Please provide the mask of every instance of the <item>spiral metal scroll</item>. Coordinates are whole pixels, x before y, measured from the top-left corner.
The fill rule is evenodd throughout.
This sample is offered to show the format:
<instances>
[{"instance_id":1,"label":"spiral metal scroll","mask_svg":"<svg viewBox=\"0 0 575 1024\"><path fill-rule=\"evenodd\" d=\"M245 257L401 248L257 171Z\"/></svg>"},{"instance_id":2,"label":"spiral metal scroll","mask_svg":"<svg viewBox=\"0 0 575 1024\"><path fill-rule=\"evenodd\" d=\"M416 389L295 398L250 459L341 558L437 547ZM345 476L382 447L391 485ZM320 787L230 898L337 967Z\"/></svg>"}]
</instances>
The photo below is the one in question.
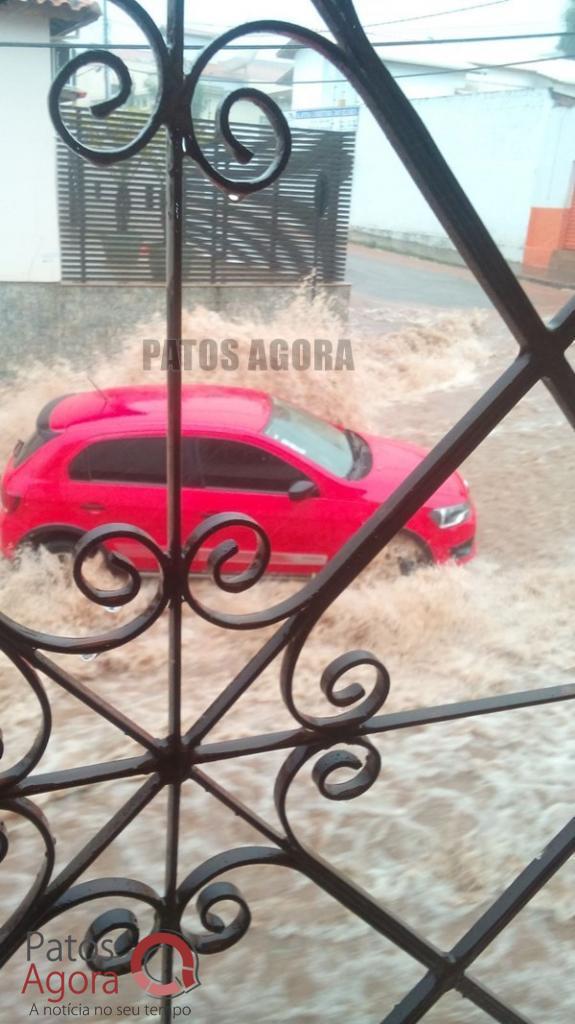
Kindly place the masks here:
<instances>
[{"instance_id":1,"label":"spiral metal scroll","mask_svg":"<svg viewBox=\"0 0 575 1024\"><path fill-rule=\"evenodd\" d=\"M315 744L292 750L278 774L274 790L274 796L276 811L291 845L302 847L290 822L287 807L289 790L301 768L309 761L320 754L312 769L312 779L321 795L328 799L337 801L353 799L362 795L371 787L378 777L381 767L381 759L379 753L370 741L362 737L351 737L341 741L341 746L333 747L321 755L321 748ZM331 777L341 770L356 773L342 781L334 781ZM359 748L363 758L342 746Z\"/></svg>"},{"instance_id":2,"label":"spiral metal scroll","mask_svg":"<svg viewBox=\"0 0 575 1024\"><path fill-rule=\"evenodd\" d=\"M35 739L26 753L10 768L0 771L0 796L3 791L16 785L30 773L40 760L47 746L51 734L52 718L50 705L43 687L37 674L25 660L16 652L3 647L3 653L8 657L32 691L37 699L41 715L41 721ZM4 758L4 749L0 741L0 761Z\"/></svg>"},{"instance_id":3,"label":"spiral metal scroll","mask_svg":"<svg viewBox=\"0 0 575 1024\"><path fill-rule=\"evenodd\" d=\"M86 962L90 970L124 975L129 972L132 953L143 935L137 916L131 909L122 907L99 914L87 928L82 944L87 953ZM152 931L156 928L162 914L163 898L150 886L137 880L104 877L81 883L70 888L46 910L39 919L38 925L42 926L73 909L96 901L129 900L148 905L154 912ZM99 951L99 943L108 936L115 936L114 954L104 954Z\"/></svg>"},{"instance_id":4,"label":"spiral metal scroll","mask_svg":"<svg viewBox=\"0 0 575 1024\"><path fill-rule=\"evenodd\" d=\"M255 154L236 138L230 124L230 116L233 106L239 101L247 101L258 107L266 116L276 138L276 152L270 167L254 177L232 178L219 172L205 156L195 130L192 108L195 93L202 74L212 59L226 46L240 38L256 34L273 34L305 43L324 55L342 70L347 64L344 52L315 32L285 21L267 20L246 23L222 34L202 51L181 88L172 69L169 52L157 27L145 10L134 0L111 0L121 9L130 15L146 37L155 59L158 73L158 93L155 106L146 125L135 139L126 146L99 150L85 144L75 137L63 122L60 107L63 92L76 70L91 65L104 65L114 71L119 87L117 94L109 100L92 106L91 111L96 118L106 118L127 102L133 85L126 63L114 53L98 49L87 51L71 60L60 72L53 82L49 97L49 111L56 130L67 146L83 157L98 165L109 165L133 157L148 144L162 125L182 132L185 152L217 187L239 199L268 187L283 173L291 154L291 133L285 117L277 103L266 93L253 87L241 87L232 91L224 100L217 113L217 126L219 134L232 155L240 164L250 164Z\"/></svg>"},{"instance_id":5,"label":"spiral metal scroll","mask_svg":"<svg viewBox=\"0 0 575 1024\"><path fill-rule=\"evenodd\" d=\"M136 541L153 555L157 563L159 575L156 591L146 609L136 616L132 621L105 633L84 638L70 637L59 637L21 625L4 614L0 614L0 642L4 648L20 650L24 655L31 650L37 649L68 654L83 654L100 653L126 644L149 628L161 615L169 600L171 577L169 560L166 554L146 532L127 524L115 524L96 528L83 535L76 546L73 557L73 578L81 593L94 603L102 607L119 607L132 601L137 595L141 587L141 575L128 560L117 555L112 556L113 564L128 576L128 583L113 590L101 590L90 584L84 576L85 562L103 547L106 541L121 539Z\"/></svg>"},{"instance_id":6,"label":"spiral metal scroll","mask_svg":"<svg viewBox=\"0 0 575 1024\"><path fill-rule=\"evenodd\" d=\"M177 895L178 918L184 935L192 947L200 954L210 954L223 951L234 945L247 933L251 920L251 911L246 901L236 886L227 881L217 880L221 875L240 867L255 866L293 866L291 858L281 850L263 847L243 847L218 854L190 873L180 885ZM202 933L193 932L186 927L184 916L190 902L195 899L199 918L206 931ZM214 909L219 905L235 906L234 918L226 925Z\"/></svg>"},{"instance_id":7,"label":"spiral metal scroll","mask_svg":"<svg viewBox=\"0 0 575 1024\"><path fill-rule=\"evenodd\" d=\"M303 587L297 594L262 611L239 614L231 614L207 607L195 596L191 570L195 559L208 540L238 528L248 529L256 538L256 547L250 566L241 572L225 574L226 564L240 551L237 542L228 538L218 543L210 552L207 567L212 580L219 590L230 593L239 593L249 590L261 580L268 568L271 552L269 538L261 525L250 516L238 513L222 513L208 517L193 532L184 546L181 581L184 598L193 610L208 622L225 628L242 630L259 628L279 622L305 607L309 599L309 587Z\"/></svg>"},{"instance_id":8,"label":"spiral metal scroll","mask_svg":"<svg viewBox=\"0 0 575 1024\"><path fill-rule=\"evenodd\" d=\"M148 122L136 138L126 146L104 150L98 150L84 144L72 134L63 121L60 107L63 91L76 71L89 65L104 65L112 70L117 77L120 85L119 91L111 100L91 107L92 114L99 118L106 118L125 103L131 93L132 86L131 77L124 61L115 54L99 49L86 51L74 58L65 65L53 81L49 94L49 112L55 128L63 142L77 154L94 163L105 166L130 158L142 150L154 136L164 121L166 107L172 85L169 53L159 29L146 10L133 0L113 0L114 4L131 17L146 37L155 59L159 81L158 95L155 107Z\"/></svg>"},{"instance_id":9,"label":"spiral metal scroll","mask_svg":"<svg viewBox=\"0 0 575 1024\"><path fill-rule=\"evenodd\" d=\"M320 686L325 697L335 708L350 708L341 714L321 717L307 714L299 709L293 695L295 670L299 656L309 636L310 628L305 626L300 628L285 653L281 671L281 688L284 701L291 714L305 728L327 734L343 729L356 730L378 712L386 701L390 687L389 675L385 667L375 655L365 650L353 650L339 656L326 667L321 677ZM370 692L366 694L364 686L354 681L341 688L337 686L345 676L364 665L375 669L375 679Z\"/></svg>"},{"instance_id":10,"label":"spiral metal scroll","mask_svg":"<svg viewBox=\"0 0 575 1024\"><path fill-rule=\"evenodd\" d=\"M0 950L5 942L7 942L12 934L22 927L46 890L54 867L55 859L55 843L47 820L42 811L28 799L20 798L0 802L0 810L9 812L31 823L42 841L44 848L44 856L35 878L28 891L8 919L0 928ZM7 857L10 847L10 831L3 826L0 829L0 863Z\"/></svg>"}]
</instances>

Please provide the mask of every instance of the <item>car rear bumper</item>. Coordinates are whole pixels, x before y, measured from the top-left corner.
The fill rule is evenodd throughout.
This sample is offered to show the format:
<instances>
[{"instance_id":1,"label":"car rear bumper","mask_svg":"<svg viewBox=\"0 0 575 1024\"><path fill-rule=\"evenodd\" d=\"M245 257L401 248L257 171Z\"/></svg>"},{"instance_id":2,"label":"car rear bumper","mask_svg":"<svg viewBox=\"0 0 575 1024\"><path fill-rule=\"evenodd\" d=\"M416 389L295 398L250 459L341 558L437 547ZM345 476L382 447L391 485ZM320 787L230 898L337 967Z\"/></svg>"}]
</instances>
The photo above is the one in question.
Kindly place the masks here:
<instances>
[{"instance_id":1,"label":"car rear bumper","mask_svg":"<svg viewBox=\"0 0 575 1024\"><path fill-rule=\"evenodd\" d=\"M4 509L0 509L0 554L7 558L13 557L15 545L9 535L9 530L7 527L7 514Z\"/></svg>"}]
</instances>

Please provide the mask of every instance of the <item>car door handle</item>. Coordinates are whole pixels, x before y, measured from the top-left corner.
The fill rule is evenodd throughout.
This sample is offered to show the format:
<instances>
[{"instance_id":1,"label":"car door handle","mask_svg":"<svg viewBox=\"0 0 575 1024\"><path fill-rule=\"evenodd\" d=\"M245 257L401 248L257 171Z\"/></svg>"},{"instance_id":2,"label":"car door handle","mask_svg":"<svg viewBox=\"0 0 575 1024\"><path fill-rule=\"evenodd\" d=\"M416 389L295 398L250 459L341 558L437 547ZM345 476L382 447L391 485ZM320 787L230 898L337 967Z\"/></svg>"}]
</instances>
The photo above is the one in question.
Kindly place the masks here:
<instances>
[{"instance_id":1,"label":"car door handle","mask_svg":"<svg viewBox=\"0 0 575 1024\"><path fill-rule=\"evenodd\" d=\"M90 511L105 511L105 506L99 503L95 502L85 502L87 503L82 503L80 507L85 510Z\"/></svg>"}]
</instances>

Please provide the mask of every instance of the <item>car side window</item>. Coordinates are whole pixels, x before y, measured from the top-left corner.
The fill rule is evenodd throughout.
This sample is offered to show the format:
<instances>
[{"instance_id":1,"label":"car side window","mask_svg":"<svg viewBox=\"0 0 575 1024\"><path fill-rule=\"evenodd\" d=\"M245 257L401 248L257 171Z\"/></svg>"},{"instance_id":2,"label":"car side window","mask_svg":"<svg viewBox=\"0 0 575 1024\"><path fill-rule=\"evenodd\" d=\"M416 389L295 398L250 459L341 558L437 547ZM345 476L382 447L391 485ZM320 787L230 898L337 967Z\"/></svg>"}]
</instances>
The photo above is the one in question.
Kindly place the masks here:
<instances>
[{"instance_id":1,"label":"car side window","mask_svg":"<svg viewBox=\"0 0 575 1024\"><path fill-rule=\"evenodd\" d=\"M119 438L99 441L88 445L71 461L69 474L71 479L159 485L166 485L166 439L162 435L153 437ZM183 453L183 486L195 487L200 486L195 450L194 439L184 437L182 441Z\"/></svg>"},{"instance_id":2,"label":"car side window","mask_svg":"<svg viewBox=\"0 0 575 1024\"><path fill-rule=\"evenodd\" d=\"M294 482L308 478L295 467L265 450L253 445L216 438L199 438L197 442L200 468L205 487L249 491L276 492L285 493Z\"/></svg>"}]
</instances>

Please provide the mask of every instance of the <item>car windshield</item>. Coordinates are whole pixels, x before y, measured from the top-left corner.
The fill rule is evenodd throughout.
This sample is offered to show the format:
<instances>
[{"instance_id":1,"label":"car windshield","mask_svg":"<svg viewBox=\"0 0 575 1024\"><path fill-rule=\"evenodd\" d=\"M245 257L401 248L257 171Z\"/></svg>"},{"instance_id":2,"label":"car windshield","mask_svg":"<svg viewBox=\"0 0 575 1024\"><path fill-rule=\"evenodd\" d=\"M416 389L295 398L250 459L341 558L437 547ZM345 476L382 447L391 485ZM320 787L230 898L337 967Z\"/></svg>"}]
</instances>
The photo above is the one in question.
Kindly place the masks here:
<instances>
[{"instance_id":1,"label":"car windshield","mask_svg":"<svg viewBox=\"0 0 575 1024\"><path fill-rule=\"evenodd\" d=\"M264 430L265 434L277 441L287 448L311 460L319 466L340 478L348 477L353 470L354 462L354 451L346 434L332 425L312 415L286 403L274 401L270 418Z\"/></svg>"}]
</instances>

